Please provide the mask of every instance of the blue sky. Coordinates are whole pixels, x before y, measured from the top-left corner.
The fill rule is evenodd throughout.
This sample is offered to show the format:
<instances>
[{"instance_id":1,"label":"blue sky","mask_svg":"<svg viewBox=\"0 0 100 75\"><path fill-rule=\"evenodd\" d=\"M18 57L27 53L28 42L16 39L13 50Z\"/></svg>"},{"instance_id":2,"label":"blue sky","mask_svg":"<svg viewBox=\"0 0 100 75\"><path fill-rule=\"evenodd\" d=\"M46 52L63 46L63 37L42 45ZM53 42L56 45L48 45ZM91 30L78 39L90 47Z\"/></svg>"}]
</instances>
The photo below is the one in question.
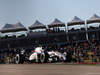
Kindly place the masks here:
<instances>
[{"instance_id":1,"label":"blue sky","mask_svg":"<svg viewBox=\"0 0 100 75\"><path fill-rule=\"evenodd\" d=\"M3 24L8 23L13 24L19 22L20 22L26 27L27 27L33 24L35 20L39 20L41 22L46 25L50 23L56 18L57 18L61 21L65 23L69 22L74 16L76 16L83 20L86 20L90 18L94 13L98 15L99 17L100 15L100 0L0 0L0 29L5 25Z\"/></svg>"}]
</instances>

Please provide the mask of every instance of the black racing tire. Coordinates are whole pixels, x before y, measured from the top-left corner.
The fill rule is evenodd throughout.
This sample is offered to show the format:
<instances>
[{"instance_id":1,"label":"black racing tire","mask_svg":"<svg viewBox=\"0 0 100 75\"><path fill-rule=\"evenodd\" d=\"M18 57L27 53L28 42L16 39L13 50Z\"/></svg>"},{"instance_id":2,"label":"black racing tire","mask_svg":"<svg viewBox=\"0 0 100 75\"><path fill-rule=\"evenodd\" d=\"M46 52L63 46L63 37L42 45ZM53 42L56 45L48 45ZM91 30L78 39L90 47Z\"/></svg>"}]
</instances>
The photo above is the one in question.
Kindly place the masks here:
<instances>
[{"instance_id":1,"label":"black racing tire","mask_svg":"<svg viewBox=\"0 0 100 75\"><path fill-rule=\"evenodd\" d=\"M17 54L16 57L16 64L23 64L25 60L25 56L22 54Z\"/></svg>"},{"instance_id":2,"label":"black racing tire","mask_svg":"<svg viewBox=\"0 0 100 75\"><path fill-rule=\"evenodd\" d=\"M48 53L46 51L45 53L41 53L40 58L41 63L47 63L48 59Z\"/></svg>"}]
</instances>

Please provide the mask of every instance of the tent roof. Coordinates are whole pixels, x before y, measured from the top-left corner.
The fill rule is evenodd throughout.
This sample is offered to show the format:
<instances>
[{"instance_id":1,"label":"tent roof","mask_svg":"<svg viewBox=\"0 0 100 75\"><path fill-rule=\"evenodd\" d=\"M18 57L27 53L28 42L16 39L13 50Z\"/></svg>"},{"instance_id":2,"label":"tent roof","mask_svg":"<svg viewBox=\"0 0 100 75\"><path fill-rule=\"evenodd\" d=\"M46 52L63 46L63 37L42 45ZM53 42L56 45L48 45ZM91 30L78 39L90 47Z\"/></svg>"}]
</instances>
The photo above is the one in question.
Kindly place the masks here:
<instances>
[{"instance_id":1,"label":"tent roof","mask_svg":"<svg viewBox=\"0 0 100 75\"><path fill-rule=\"evenodd\" d=\"M19 22L15 24L8 24L6 23L2 29L0 31L3 33L12 32L23 31L27 30L26 27L25 27Z\"/></svg>"},{"instance_id":2,"label":"tent roof","mask_svg":"<svg viewBox=\"0 0 100 75\"><path fill-rule=\"evenodd\" d=\"M88 21L87 19L87 24L99 22L100 24L100 17L95 14L93 14L93 15Z\"/></svg>"},{"instance_id":3,"label":"tent roof","mask_svg":"<svg viewBox=\"0 0 100 75\"><path fill-rule=\"evenodd\" d=\"M55 19L55 20L49 24L48 25L49 29L50 27L54 27L65 26L65 23L64 23L60 21L56 18Z\"/></svg>"},{"instance_id":4,"label":"tent roof","mask_svg":"<svg viewBox=\"0 0 100 75\"><path fill-rule=\"evenodd\" d=\"M25 26L24 26L19 22L15 24L12 24L14 27L16 31L22 31L27 30Z\"/></svg>"},{"instance_id":5,"label":"tent roof","mask_svg":"<svg viewBox=\"0 0 100 75\"><path fill-rule=\"evenodd\" d=\"M28 27L30 30L37 29L41 29L39 28L43 29L41 28L46 28L46 25L44 25L37 20L34 22L35 23Z\"/></svg>"},{"instance_id":6,"label":"tent roof","mask_svg":"<svg viewBox=\"0 0 100 75\"><path fill-rule=\"evenodd\" d=\"M68 26L80 24L81 26L81 24L85 24L85 21L84 21L79 18L75 16L71 21L67 23Z\"/></svg>"}]
</instances>

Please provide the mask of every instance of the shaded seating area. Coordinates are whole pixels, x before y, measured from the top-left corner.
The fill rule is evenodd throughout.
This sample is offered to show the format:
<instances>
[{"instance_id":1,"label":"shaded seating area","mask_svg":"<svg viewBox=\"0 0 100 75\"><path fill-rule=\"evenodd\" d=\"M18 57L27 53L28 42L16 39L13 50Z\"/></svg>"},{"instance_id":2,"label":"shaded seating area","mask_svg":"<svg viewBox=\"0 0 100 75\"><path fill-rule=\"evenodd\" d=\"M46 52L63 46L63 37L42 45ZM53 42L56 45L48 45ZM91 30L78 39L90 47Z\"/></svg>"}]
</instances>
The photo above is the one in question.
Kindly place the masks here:
<instances>
[{"instance_id":1,"label":"shaded seating area","mask_svg":"<svg viewBox=\"0 0 100 75\"><path fill-rule=\"evenodd\" d=\"M70 41L75 41L82 40L86 40L86 32L85 25L85 21L84 21L79 18L75 16L71 21L67 23L68 27L68 32L69 36L68 34L69 40ZM77 29L73 28L69 30L70 25L71 26L73 26L77 27L79 25L80 26L84 25L84 28L81 28ZM78 33L70 33L72 32L76 32L74 31L78 31ZM82 37L81 38L81 36L82 36Z\"/></svg>"},{"instance_id":2,"label":"shaded seating area","mask_svg":"<svg viewBox=\"0 0 100 75\"><path fill-rule=\"evenodd\" d=\"M32 25L28 27L30 31L28 32L28 36L37 35L46 35L46 25L43 24L37 20L32 24Z\"/></svg>"},{"instance_id":3,"label":"shaded seating area","mask_svg":"<svg viewBox=\"0 0 100 75\"><path fill-rule=\"evenodd\" d=\"M100 21L100 17L95 14L93 14L93 15L90 19L86 21L87 25L87 27L88 39L95 38L99 39L97 38L99 38L99 33Z\"/></svg>"},{"instance_id":4,"label":"shaded seating area","mask_svg":"<svg viewBox=\"0 0 100 75\"><path fill-rule=\"evenodd\" d=\"M47 25L48 27L48 32L49 34L60 33L66 32L66 30L65 23L62 22L56 18L55 17L54 21Z\"/></svg>"},{"instance_id":5,"label":"shaded seating area","mask_svg":"<svg viewBox=\"0 0 100 75\"><path fill-rule=\"evenodd\" d=\"M77 28L79 26L85 25L85 21L82 20L76 16L71 20L71 21L67 23L68 27L67 26L68 32L80 31L84 31L85 30L85 26L81 28L75 29L75 27ZM71 26L76 26L74 27L71 29L69 29Z\"/></svg>"},{"instance_id":6,"label":"shaded seating area","mask_svg":"<svg viewBox=\"0 0 100 75\"><path fill-rule=\"evenodd\" d=\"M11 34L12 32L12 36L10 36L6 35L2 37L2 36L0 37L3 38L16 38L16 33L22 31L27 31L26 27L24 26L19 22L18 23L12 24L8 24L6 23L0 31L2 33L1 35L3 35L3 34L8 33L10 33ZM13 34L14 32L14 36ZM21 35L22 35L22 34L21 33Z\"/></svg>"},{"instance_id":7,"label":"shaded seating area","mask_svg":"<svg viewBox=\"0 0 100 75\"><path fill-rule=\"evenodd\" d=\"M100 17L98 15L94 14L93 15L90 19L86 21L87 25L87 28L88 30L97 29L100 27Z\"/></svg>"}]
</instances>

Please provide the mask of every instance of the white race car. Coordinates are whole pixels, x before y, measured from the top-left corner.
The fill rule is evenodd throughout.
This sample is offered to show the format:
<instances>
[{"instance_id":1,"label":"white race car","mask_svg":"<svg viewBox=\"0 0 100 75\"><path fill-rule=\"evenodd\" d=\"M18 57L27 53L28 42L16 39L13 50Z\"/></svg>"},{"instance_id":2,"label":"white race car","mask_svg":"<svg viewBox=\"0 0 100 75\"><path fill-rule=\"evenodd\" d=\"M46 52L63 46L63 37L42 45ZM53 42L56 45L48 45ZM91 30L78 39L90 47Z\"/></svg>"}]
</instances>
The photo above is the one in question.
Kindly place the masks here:
<instances>
[{"instance_id":1,"label":"white race car","mask_svg":"<svg viewBox=\"0 0 100 75\"><path fill-rule=\"evenodd\" d=\"M59 52L53 51L49 51L49 52L44 50L44 49L41 48L43 47L39 47L35 48L34 52L28 57L30 58L25 59L25 58L24 54L17 54L16 57L16 63L24 63L25 60L29 60L29 62L43 63L52 62L65 61L66 60L66 56Z\"/></svg>"}]
</instances>

